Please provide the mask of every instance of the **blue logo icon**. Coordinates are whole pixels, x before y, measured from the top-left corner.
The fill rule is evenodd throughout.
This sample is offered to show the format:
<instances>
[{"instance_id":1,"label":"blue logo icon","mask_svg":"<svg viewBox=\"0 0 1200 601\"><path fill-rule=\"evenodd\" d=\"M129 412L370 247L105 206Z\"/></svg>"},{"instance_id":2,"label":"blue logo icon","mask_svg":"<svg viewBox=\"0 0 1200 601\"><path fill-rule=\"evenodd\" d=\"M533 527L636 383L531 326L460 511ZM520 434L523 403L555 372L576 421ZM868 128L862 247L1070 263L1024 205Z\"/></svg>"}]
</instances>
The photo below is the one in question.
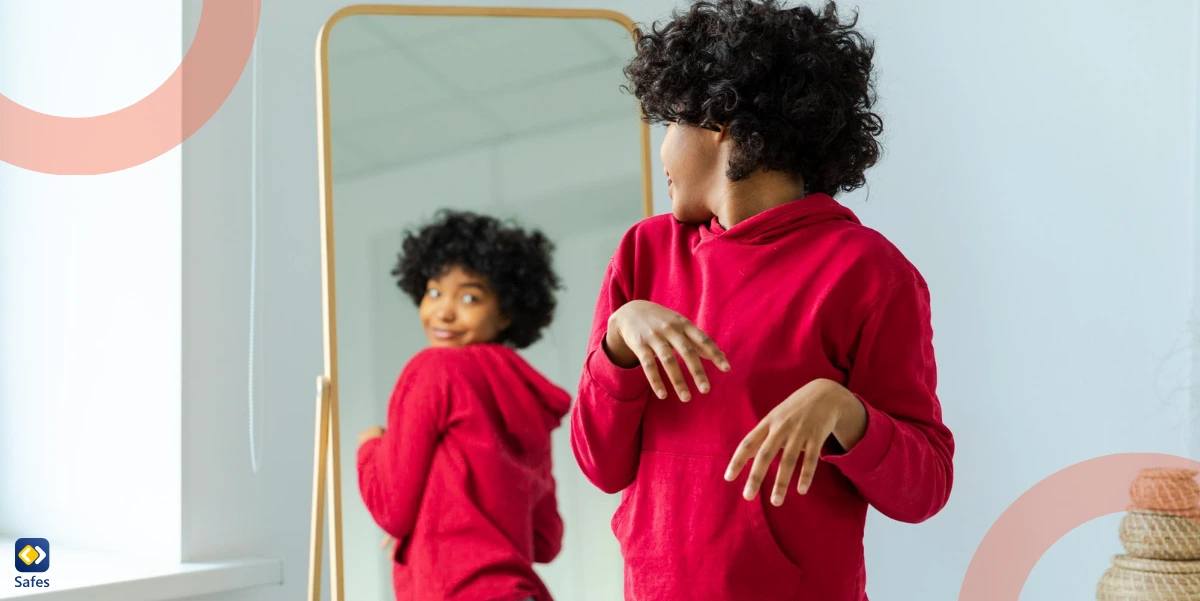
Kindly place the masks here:
<instances>
[{"instance_id":1,"label":"blue logo icon","mask_svg":"<svg viewBox=\"0 0 1200 601\"><path fill-rule=\"evenodd\" d=\"M46 572L50 566L50 545L47 539L41 538L19 538L15 544L15 566L17 571L26 573L37 572Z\"/></svg>"}]
</instances>

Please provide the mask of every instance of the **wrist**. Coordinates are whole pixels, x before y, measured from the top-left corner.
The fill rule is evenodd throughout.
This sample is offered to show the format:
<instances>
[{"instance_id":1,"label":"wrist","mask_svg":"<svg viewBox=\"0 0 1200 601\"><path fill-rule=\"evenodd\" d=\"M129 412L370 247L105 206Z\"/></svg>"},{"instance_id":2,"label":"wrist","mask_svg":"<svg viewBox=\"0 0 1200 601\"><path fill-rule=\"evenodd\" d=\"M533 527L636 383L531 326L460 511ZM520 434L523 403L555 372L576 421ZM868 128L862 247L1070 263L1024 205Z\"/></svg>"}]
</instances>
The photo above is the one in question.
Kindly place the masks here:
<instances>
[{"instance_id":1,"label":"wrist","mask_svg":"<svg viewBox=\"0 0 1200 601\"><path fill-rule=\"evenodd\" d=\"M844 451L849 452L860 442L865 435L868 421L866 409L861 400L847 389L839 384L840 390L838 396L840 408L838 421L832 434Z\"/></svg>"},{"instance_id":2,"label":"wrist","mask_svg":"<svg viewBox=\"0 0 1200 601\"><path fill-rule=\"evenodd\" d=\"M638 366L639 362L637 357L624 342L618 331L614 328L610 327L604 339L601 344L602 348L610 361L615 365L624 369L631 369Z\"/></svg>"}]
</instances>

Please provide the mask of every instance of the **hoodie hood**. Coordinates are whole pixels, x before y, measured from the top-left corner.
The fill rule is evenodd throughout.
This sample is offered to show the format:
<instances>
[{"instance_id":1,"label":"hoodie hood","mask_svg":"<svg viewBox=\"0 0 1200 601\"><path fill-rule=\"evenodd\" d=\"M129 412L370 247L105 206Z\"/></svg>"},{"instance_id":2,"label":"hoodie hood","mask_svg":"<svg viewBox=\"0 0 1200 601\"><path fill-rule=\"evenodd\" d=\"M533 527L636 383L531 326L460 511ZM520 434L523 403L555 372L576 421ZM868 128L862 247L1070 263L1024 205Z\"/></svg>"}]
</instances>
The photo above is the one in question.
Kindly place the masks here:
<instances>
[{"instance_id":1,"label":"hoodie hood","mask_svg":"<svg viewBox=\"0 0 1200 601\"><path fill-rule=\"evenodd\" d=\"M860 223L855 214L828 195L819 193L804 197L766 211L746 220L727 230L721 226L715 216L708 226L700 228L702 242L717 240L745 244L769 244L802 228L834 220L843 220Z\"/></svg>"},{"instance_id":2,"label":"hoodie hood","mask_svg":"<svg viewBox=\"0 0 1200 601\"><path fill-rule=\"evenodd\" d=\"M539 372L514 350L506 346L495 344L474 344L464 348L470 352L475 363L481 369L485 377L501 421L509 433L520 441L523 448L530 449L539 448L547 444L550 433L559 427L571 404L571 396L562 388L556 385Z\"/></svg>"}]
</instances>

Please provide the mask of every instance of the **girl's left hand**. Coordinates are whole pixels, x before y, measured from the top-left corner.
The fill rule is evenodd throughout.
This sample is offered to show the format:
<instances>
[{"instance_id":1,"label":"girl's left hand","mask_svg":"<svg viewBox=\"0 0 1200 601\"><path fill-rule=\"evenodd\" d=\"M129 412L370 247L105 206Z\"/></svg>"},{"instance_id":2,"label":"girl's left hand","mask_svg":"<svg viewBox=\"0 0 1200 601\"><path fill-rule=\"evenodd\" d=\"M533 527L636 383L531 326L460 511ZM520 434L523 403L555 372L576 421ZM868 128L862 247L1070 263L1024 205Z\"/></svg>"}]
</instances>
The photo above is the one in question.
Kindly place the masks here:
<instances>
[{"instance_id":1,"label":"girl's left hand","mask_svg":"<svg viewBox=\"0 0 1200 601\"><path fill-rule=\"evenodd\" d=\"M358 435L358 443L361 445L371 439L383 437L385 432L384 428L377 426L371 426Z\"/></svg>"},{"instance_id":2,"label":"girl's left hand","mask_svg":"<svg viewBox=\"0 0 1200 601\"><path fill-rule=\"evenodd\" d=\"M866 412L860 401L842 385L828 379L818 379L804 386L771 411L746 437L739 446L725 473L725 480L734 481L751 458L754 462L743 493L745 500L752 500L757 494L772 460L782 449L783 453L771 499L772 505L782 505L797 462L803 453L803 462L798 485L798 494L805 495L810 485L824 445L832 434L847 452L862 438L866 427Z\"/></svg>"}]
</instances>

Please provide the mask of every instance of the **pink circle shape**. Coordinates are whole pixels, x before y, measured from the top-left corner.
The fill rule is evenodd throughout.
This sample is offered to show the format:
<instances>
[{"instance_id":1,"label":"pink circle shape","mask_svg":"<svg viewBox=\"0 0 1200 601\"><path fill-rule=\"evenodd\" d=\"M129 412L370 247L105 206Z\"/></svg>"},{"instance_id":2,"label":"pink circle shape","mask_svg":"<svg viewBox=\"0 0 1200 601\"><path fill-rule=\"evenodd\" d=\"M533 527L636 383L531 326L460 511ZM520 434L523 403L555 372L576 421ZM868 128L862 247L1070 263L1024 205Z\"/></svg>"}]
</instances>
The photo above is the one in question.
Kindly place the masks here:
<instances>
[{"instance_id":1,"label":"pink circle shape","mask_svg":"<svg viewBox=\"0 0 1200 601\"><path fill-rule=\"evenodd\" d=\"M115 172L145 163L173 149L197 131L212 117L232 92L250 58L258 28L261 0L205 0L195 38L179 67L161 86L134 104L112 113L80 118L48 115L25 107L0 94L0 161L32 171L57 175L91 175Z\"/></svg>"},{"instance_id":2,"label":"pink circle shape","mask_svg":"<svg viewBox=\"0 0 1200 601\"><path fill-rule=\"evenodd\" d=\"M1177 468L1200 469L1200 463L1180 456L1150 453L1126 453L1105 456L1081 462L1051 475L1020 496L1000 517L988 531L971 560L958 597L959 601L1017 601L1030 573L1045 552L1070 531L1091 520L1130 509L1130 484L1143 468Z\"/></svg>"}]
</instances>

